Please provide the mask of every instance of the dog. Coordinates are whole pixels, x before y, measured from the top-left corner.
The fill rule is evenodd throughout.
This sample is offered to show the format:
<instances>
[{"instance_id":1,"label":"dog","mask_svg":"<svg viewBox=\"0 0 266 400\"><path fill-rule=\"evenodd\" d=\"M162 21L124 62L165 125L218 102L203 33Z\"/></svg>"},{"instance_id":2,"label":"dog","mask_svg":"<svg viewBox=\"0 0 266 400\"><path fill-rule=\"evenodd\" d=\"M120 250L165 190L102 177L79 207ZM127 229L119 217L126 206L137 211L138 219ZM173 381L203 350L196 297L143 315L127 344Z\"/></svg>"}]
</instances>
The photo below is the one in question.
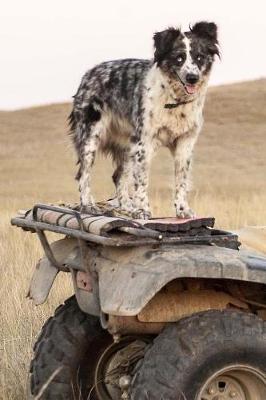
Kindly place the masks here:
<instances>
[{"instance_id":1,"label":"dog","mask_svg":"<svg viewBox=\"0 0 266 400\"><path fill-rule=\"evenodd\" d=\"M113 178L120 207L134 217L147 219L151 217L147 188L150 162L155 151L162 146L168 147L174 159L175 171L175 206L177 218L191 218L194 214L188 204L187 195L189 188L189 177L191 166L192 152L202 126L203 118L202 114L210 71L216 55L220 57L217 36L217 27L215 23L202 21L195 24L186 32L172 27L154 34L154 56L153 60L127 59L104 62L91 69L84 75L73 102L73 109L69 117L71 134L78 156L79 170L76 178L79 180L80 200L82 209L90 213L97 213L97 207L94 202L91 191L91 171L97 150L111 155L116 166Z\"/></svg>"}]
</instances>

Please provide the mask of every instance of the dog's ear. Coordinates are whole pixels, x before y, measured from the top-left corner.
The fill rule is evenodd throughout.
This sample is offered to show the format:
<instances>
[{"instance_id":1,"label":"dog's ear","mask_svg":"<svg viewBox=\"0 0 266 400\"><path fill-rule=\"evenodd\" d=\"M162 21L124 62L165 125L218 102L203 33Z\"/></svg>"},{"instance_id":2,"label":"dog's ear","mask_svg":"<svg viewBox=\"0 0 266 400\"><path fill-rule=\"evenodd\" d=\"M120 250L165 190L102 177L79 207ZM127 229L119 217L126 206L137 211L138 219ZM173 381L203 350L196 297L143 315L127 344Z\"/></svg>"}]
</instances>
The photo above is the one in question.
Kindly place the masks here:
<instances>
[{"instance_id":1,"label":"dog's ear","mask_svg":"<svg viewBox=\"0 0 266 400\"><path fill-rule=\"evenodd\" d=\"M190 28L191 32L198 37L206 40L208 44L208 48L211 54L213 55L217 54L220 58L220 54L218 46L217 31L217 25L212 22L208 22L202 21L197 23Z\"/></svg>"},{"instance_id":2,"label":"dog's ear","mask_svg":"<svg viewBox=\"0 0 266 400\"><path fill-rule=\"evenodd\" d=\"M202 21L197 23L191 28L191 32L196 35L203 38L210 40L216 43L217 43L217 26L215 23L211 22L208 22Z\"/></svg>"},{"instance_id":3,"label":"dog's ear","mask_svg":"<svg viewBox=\"0 0 266 400\"><path fill-rule=\"evenodd\" d=\"M160 32L156 32L153 37L154 41L155 52L154 55L154 61L160 63L163 59L167 53L168 53L172 50L174 41L181 35L181 31L179 29L171 28L167 28L169 29Z\"/></svg>"}]
</instances>

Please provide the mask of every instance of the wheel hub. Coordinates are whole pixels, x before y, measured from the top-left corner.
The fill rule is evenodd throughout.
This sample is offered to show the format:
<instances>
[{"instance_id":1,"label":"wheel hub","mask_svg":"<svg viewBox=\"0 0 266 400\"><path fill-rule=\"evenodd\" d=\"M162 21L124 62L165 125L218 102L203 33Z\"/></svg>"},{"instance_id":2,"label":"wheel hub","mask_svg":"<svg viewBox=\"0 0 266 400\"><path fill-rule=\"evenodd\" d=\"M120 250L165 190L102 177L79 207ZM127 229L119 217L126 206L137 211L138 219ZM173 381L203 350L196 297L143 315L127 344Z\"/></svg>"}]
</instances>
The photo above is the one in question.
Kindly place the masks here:
<instances>
[{"instance_id":1,"label":"wheel hub","mask_svg":"<svg viewBox=\"0 0 266 400\"><path fill-rule=\"evenodd\" d=\"M234 379L224 375L225 376L219 376L216 378L207 386L202 395L202 400L240 400L246 400L245 394L242 389L240 384Z\"/></svg>"},{"instance_id":2,"label":"wheel hub","mask_svg":"<svg viewBox=\"0 0 266 400\"><path fill-rule=\"evenodd\" d=\"M150 340L146 338L131 338L123 338L119 343L115 343L108 347L101 357L96 368L95 381L95 387L98 397L104 400L115 400L128 399L128 392L134 367L137 363L144 355L145 349Z\"/></svg>"},{"instance_id":3,"label":"wheel hub","mask_svg":"<svg viewBox=\"0 0 266 400\"><path fill-rule=\"evenodd\" d=\"M242 366L233 366L221 370L210 378L208 380L203 387L197 399L198 400L266 400L266 377L259 371L250 367Z\"/></svg>"}]
</instances>

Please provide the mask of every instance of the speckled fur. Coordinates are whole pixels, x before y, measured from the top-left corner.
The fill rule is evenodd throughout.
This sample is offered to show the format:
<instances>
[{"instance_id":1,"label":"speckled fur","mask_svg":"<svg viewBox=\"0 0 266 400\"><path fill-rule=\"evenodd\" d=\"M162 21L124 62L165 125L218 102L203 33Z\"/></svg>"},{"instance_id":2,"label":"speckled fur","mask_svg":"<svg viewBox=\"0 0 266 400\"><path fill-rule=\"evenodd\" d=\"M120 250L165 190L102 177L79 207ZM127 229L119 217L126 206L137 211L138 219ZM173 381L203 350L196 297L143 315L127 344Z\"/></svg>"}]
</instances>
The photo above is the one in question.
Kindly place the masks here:
<instances>
[{"instance_id":1,"label":"speckled fur","mask_svg":"<svg viewBox=\"0 0 266 400\"><path fill-rule=\"evenodd\" d=\"M173 155L175 164L175 200L176 214L182 218L193 214L187 203L187 196L192 152L203 122L202 113L210 70L215 54L219 54L217 46L216 27L213 23L199 22L188 32L182 33L179 29L170 28L154 35L155 55L153 60L128 59L106 62L98 65L85 74L74 100L73 110L70 116L71 130L80 165L78 175L81 197L81 205L92 212L97 211L91 192L90 178L96 150L111 155L116 165L116 169L113 177L120 206L137 217L147 218L151 215L147 193L149 167L154 152L161 146L167 146ZM197 73L199 77L196 94L189 94L185 89L185 80L188 73ZM180 62L181 51L184 59L181 66ZM199 54L203 54L204 64L200 59ZM169 109L164 107L170 105Z\"/></svg>"}]
</instances>

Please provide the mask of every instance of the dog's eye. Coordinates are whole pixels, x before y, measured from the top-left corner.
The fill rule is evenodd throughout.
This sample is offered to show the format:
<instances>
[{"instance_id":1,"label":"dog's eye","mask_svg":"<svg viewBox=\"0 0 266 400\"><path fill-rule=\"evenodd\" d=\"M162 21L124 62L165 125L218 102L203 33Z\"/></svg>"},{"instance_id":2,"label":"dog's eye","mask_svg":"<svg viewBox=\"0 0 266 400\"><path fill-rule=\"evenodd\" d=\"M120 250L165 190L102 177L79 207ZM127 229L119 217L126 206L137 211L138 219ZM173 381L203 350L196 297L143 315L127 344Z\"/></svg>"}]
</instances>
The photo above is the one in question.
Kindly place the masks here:
<instances>
[{"instance_id":1,"label":"dog's eye","mask_svg":"<svg viewBox=\"0 0 266 400\"><path fill-rule=\"evenodd\" d=\"M184 61L184 56L180 55L177 57L177 63L180 64Z\"/></svg>"},{"instance_id":2,"label":"dog's eye","mask_svg":"<svg viewBox=\"0 0 266 400\"><path fill-rule=\"evenodd\" d=\"M197 57L197 61L201 62L202 60L203 62L203 56L202 55L198 55Z\"/></svg>"}]
</instances>

